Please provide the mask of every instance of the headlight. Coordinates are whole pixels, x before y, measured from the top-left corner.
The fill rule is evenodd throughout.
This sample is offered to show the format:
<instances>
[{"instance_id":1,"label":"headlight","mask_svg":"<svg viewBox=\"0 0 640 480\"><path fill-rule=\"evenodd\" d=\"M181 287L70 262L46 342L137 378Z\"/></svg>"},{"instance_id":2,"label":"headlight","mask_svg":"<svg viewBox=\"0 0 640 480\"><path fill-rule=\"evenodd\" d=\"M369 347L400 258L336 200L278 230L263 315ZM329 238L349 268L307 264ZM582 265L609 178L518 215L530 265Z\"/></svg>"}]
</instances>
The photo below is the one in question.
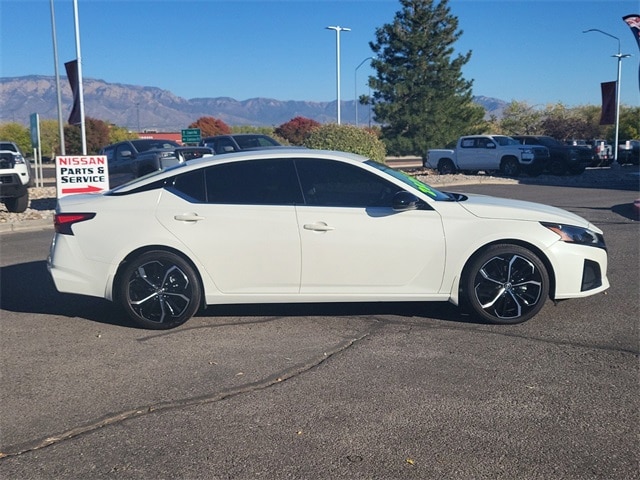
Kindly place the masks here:
<instances>
[{"instance_id":1,"label":"headlight","mask_svg":"<svg viewBox=\"0 0 640 480\"><path fill-rule=\"evenodd\" d=\"M563 224L540 222L540 224L557 234L562 241L569 243L575 243L583 245L587 245L596 247L606 249L603 235L586 228Z\"/></svg>"}]
</instances>

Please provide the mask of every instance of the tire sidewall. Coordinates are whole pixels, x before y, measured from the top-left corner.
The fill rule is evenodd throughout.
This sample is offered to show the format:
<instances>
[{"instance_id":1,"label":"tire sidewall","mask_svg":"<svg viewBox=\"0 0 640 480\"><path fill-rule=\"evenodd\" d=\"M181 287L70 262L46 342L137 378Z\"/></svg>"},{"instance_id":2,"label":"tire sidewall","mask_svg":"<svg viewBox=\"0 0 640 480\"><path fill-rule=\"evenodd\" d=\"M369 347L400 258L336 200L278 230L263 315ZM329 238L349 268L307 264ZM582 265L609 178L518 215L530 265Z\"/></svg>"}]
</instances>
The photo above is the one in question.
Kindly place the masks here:
<instances>
[{"instance_id":1,"label":"tire sidewall","mask_svg":"<svg viewBox=\"0 0 640 480\"><path fill-rule=\"evenodd\" d=\"M124 265L122 271L116 276L115 295L115 301L131 321L138 326L147 329L161 330L174 328L184 323L198 311L202 302L202 290L198 275L190 263L178 254L169 251L159 250L145 252L131 259ZM141 265L156 260L165 263L172 263L180 269L188 278L192 293L188 307L180 316L164 323L153 322L138 315L131 307L128 287L129 281L135 270Z\"/></svg>"}]
</instances>

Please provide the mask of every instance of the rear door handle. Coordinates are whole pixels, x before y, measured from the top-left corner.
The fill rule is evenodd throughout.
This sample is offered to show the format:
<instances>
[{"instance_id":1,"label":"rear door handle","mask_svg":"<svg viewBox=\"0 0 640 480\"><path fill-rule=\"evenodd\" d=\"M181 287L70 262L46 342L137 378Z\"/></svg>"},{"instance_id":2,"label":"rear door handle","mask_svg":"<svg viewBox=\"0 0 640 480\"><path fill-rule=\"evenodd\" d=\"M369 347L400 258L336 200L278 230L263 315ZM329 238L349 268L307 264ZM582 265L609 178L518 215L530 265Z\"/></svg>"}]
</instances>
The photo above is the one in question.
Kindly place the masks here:
<instances>
[{"instance_id":1,"label":"rear door handle","mask_svg":"<svg viewBox=\"0 0 640 480\"><path fill-rule=\"evenodd\" d=\"M303 227L306 230L316 231L323 232L335 230L335 227L333 227L328 225L324 222L315 222L317 223L308 224L304 224Z\"/></svg>"},{"instance_id":2,"label":"rear door handle","mask_svg":"<svg viewBox=\"0 0 640 480\"><path fill-rule=\"evenodd\" d=\"M173 219L184 222L195 222L200 221L205 219L206 218L198 215L199 214L193 213L185 213L187 214L183 214L175 215Z\"/></svg>"}]
</instances>

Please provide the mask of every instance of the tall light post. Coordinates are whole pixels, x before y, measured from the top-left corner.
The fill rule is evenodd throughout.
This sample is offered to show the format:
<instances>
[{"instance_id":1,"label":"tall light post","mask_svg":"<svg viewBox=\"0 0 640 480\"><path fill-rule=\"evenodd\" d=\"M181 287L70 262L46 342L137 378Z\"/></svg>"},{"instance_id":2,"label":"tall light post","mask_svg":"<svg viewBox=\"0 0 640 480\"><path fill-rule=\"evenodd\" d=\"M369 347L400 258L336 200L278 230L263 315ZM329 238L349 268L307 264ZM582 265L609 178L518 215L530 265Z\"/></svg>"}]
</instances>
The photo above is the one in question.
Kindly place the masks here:
<instances>
[{"instance_id":1,"label":"tall light post","mask_svg":"<svg viewBox=\"0 0 640 480\"><path fill-rule=\"evenodd\" d=\"M616 93L616 110L615 131L614 154L614 164L618 165L618 154L619 132L620 99L621 89L621 71L622 59L630 57L630 54L621 54L619 38L599 29L591 29L583 31L583 33L594 32L598 32L615 39L618 43L618 49L617 54L611 56L617 58L617 70Z\"/></svg>"},{"instance_id":2,"label":"tall light post","mask_svg":"<svg viewBox=\"0 0 640 480\"><path fill-rule=\"evenodd\" d=\"M359 103L357 91L357 74L358 70L365 62L373 59L373 57L367 57L355 68L354 81L355 90L354 88L355 106L355 125L357 128L358 124L358 103Z\"/></svg>"},{"instance_id":3,"label":"tall light post","mask_svg":"<svg viewBox=\"0 0 640 480\"><path fill-rule=\"evenodd\" d=\"M336 78L337 100L337 122L339 126L341 122L341 109L340 86L340 31L351 31L351 29L349 28L337 26L329 26L325 29L336 30Z\"/></svg>"}]
</instances>

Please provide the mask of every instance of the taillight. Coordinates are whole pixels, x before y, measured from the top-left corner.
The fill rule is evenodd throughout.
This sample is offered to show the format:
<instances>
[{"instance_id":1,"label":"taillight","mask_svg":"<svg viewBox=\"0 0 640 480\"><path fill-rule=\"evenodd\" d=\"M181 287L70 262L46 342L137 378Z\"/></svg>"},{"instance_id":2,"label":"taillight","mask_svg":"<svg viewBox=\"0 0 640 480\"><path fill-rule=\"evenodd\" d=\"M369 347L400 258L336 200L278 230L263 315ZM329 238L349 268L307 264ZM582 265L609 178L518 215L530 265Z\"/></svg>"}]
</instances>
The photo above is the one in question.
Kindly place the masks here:
<instances>
[{"instance_id":1,"label":"taillight","mask_svg":"<svg viewBox=\"0 0 640 480\"><path fill-rule=\"evenodd\" d=\"M60 234L73 235L73 232L71 228L74 224L95 218L96 213L61 213L54 216L54 227L56 232Z\"/></svg>"}]
</instances>

